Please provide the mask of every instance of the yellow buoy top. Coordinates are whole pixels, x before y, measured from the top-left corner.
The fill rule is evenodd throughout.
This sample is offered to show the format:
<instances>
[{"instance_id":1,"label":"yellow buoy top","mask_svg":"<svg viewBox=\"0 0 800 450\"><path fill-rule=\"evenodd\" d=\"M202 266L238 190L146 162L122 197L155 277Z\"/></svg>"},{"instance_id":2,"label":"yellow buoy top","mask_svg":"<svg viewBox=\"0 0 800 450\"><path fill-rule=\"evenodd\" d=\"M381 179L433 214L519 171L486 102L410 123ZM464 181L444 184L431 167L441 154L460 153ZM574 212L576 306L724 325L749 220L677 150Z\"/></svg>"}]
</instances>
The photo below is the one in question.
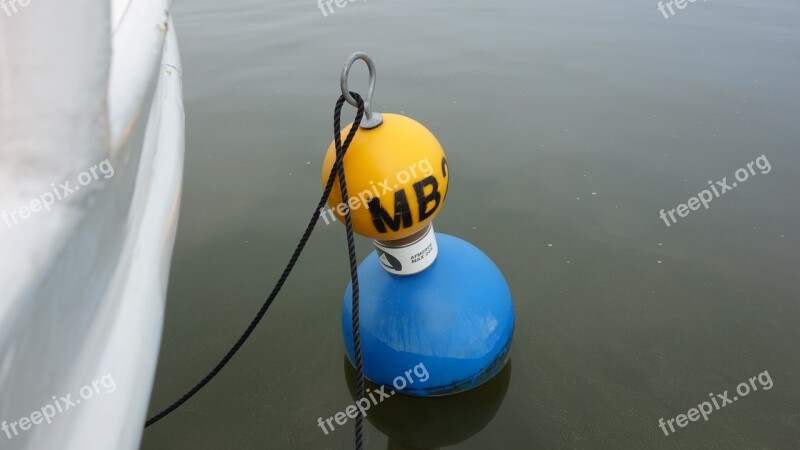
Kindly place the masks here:
<instances>
[{"instance_id":1,"label":"yellow buoy top","mask_svg":"<svg viewBox=\"0 0 800 450\"><path fill-rule=\"evenodd\" d=\"M435 136L421 124L405 116L386 113L383 117L383 123L375 128L359 130L348 149L343 161L349 198L347 202L350 207L354 232L364 236L383 241L398 240L409 236L425 228L440 210L448 190L449 172L445 153ZM333 213L343 223L345 209L337 176L328 203ZM335 160L335 145L333 141L327 150L322 169L322 185L326 183ZM342 130L341 139L345 139L352 123Z\"/></svg>"}]
</instances>

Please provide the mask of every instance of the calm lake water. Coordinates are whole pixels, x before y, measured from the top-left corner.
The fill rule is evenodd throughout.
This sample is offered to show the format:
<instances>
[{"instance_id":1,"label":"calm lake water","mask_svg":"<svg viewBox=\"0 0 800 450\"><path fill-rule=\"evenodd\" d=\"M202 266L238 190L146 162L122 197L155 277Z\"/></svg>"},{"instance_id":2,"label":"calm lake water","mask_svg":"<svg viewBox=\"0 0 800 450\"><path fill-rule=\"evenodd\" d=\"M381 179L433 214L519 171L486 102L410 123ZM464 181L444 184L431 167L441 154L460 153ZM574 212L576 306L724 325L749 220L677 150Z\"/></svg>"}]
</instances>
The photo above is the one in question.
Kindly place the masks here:
<instances>
[{"instance_id":1,"label":"calm lake water","mask_svg":"<svg viewBox=\"0 0 800 450\"><path fill-rule=\"evenodd\" d=\"M433 130L446 150L452 175L447 201L435 222L437 231L459 236L484 250L503 271L514 295L517 322L510 367L485 388L468 397L421 403L393 396L366 427L367 449L418 447L466 449L655 448L800 449L800 297L799 256L800 130L800 5L795 1L696 1L665 20L655 0L528 2L359 0L325 17L314 1L176 1L174 15L184 59L188 138L183 203L171 274L162 349L150 412L169 404L209 371L240 334L275 283L318 199L322 157L332 137L332 115L342 63L354 51L366 51L377 61L376 109L409 115ZM352 421L326 436L317 425L317 417L329 417L352 403L338 318L348 275L343 226L320 224L284 290L246 346L216 379L191 401L145 433L142 449L353 449ZM751 385L759 389L666 436L657 421L672 419L725 390L732 401L738 385L767 371ZM659 217L660 209L671 210L723 178L731 186L737 171L763 155L746 180L676 221ZM360 62L354 69L350 89L365 92L367 71ZM372 250L370 241L359 241L360 259Z\"/></svg>"}]
</instances>

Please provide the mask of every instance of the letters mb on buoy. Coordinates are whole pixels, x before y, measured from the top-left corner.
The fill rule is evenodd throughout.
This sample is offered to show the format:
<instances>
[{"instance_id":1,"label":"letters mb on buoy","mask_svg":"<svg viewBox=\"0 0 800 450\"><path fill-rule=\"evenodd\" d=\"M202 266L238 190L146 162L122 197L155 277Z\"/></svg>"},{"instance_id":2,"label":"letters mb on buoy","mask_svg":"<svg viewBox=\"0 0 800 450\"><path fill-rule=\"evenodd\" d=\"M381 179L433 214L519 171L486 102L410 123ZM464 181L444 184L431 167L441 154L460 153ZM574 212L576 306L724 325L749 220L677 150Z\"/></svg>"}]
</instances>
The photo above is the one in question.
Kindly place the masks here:
<instances>
[{"instance_id":1,"label":"letters mb on buoy","mask_svg":"<svg viewBox=\"0 0 800 450\"><path fill-rule=\"evenodd\" d=\"M366 199L366 208L350 208L354 231L360 235L383 241L390 241L406 238L423 229L429 224L445 200L449 181L447 159L441 146L433 134L422 125L407 117L394 114L384 114L384 123L375 129L361 129L352 142L344 159L348 189L353 195L348 201L358 203L362 197ZM343 200L337 179L328 201L337 218L343 222ZM335 161L335 148L333 144L327 150L322 169L322 181L324 185ZM408 168L420 165L420 161L429 161L430 173L421 179L415 179ZM349 131L348 127L342 131L343 140ZM411 176L399 176L404 173Z\"/></svg>"}]
</instances>

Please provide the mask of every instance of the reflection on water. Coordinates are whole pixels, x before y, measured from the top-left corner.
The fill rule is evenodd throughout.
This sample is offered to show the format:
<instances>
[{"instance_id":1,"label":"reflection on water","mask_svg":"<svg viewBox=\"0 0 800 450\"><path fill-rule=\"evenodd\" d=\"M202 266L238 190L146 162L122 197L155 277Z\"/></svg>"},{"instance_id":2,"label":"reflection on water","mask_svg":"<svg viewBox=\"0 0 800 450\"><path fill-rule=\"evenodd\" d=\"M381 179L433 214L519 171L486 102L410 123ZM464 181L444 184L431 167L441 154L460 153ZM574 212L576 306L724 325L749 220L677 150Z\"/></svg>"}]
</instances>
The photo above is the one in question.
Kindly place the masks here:
<instances>
[{"instance_id":1,"label":"reflection on water","mask_svg":"<svg viewBox=\"0 0 800 450\"><path fill-rule=\"evenodd\" d=\"M395 395L367 411L367 420L389 438L388 450L432 450L456 445L472 437L486 427L492 420L503 403L511 378L511 361L509 360L503 369L489 381L476 388L459 394L439 397L414 397L402 395ZM350 394L354 402L358 400L356 396L356 371L345 355L344 362L345 377ZM379 387L366 379L364 388L374 390Z\"/></svg>"}]
</instances>

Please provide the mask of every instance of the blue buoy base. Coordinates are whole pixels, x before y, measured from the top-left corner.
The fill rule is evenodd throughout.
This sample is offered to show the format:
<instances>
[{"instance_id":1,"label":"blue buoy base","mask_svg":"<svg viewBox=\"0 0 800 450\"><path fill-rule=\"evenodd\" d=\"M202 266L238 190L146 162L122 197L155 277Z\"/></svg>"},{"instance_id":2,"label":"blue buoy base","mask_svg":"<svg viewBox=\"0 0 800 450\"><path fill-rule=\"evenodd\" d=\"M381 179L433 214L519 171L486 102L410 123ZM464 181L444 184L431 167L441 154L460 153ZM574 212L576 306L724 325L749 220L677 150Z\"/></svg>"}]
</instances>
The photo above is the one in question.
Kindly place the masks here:
<instances>
[{"instance_id":1,"label":"blue buoy base","mask_svg":"<svg viewBox=\"0 0 800 450\"><path fill-rule=\"evenodd\" d=\"M365 377L376 384L386 386L400 394L424 397L453 394L474 388L489 380L505 366L512 340L515 318L510 291L500 271L488 257L471 244L452 236L436 233L439 250L438 259L426 270L413 276L399 276L390 274L382 268L376 252L372 252L359 266L361 343ZM344 342L351 364L354 360L352 333L352 285L347 285L342 310L342 325Z\"/></svg>"}]
</instances>

